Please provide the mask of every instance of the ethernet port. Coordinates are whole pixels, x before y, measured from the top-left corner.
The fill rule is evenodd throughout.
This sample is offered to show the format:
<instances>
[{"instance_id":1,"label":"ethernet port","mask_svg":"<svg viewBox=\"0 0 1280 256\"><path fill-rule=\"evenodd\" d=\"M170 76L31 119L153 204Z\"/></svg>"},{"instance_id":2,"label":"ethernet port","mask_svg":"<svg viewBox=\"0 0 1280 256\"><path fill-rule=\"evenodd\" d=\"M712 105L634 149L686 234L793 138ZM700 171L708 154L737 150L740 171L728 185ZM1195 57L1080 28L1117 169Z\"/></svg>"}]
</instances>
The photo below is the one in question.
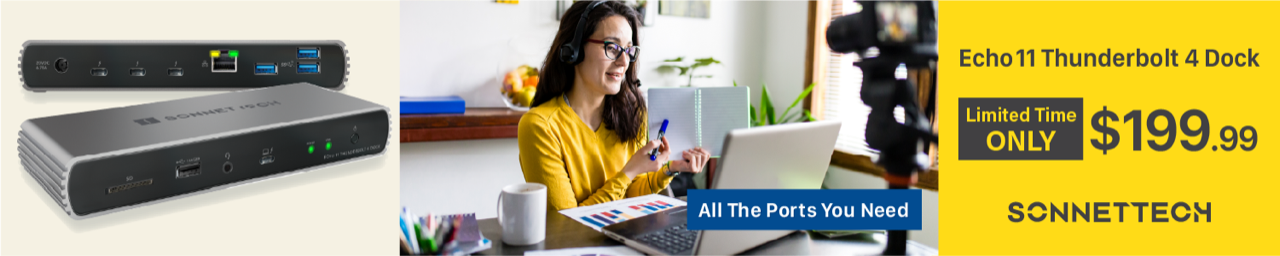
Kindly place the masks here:
<instances>
[{"instance_id":1,"label":"ethernet port","mask_svg":"<svg viewBox=\"0 0 1280 256\"><path fill-rule=\"evenodd\" d=\"M238 50L210 50L210 56L212 72L219 73L234 73L237 71L238 57Z\"/></svg>"}]
</instances>

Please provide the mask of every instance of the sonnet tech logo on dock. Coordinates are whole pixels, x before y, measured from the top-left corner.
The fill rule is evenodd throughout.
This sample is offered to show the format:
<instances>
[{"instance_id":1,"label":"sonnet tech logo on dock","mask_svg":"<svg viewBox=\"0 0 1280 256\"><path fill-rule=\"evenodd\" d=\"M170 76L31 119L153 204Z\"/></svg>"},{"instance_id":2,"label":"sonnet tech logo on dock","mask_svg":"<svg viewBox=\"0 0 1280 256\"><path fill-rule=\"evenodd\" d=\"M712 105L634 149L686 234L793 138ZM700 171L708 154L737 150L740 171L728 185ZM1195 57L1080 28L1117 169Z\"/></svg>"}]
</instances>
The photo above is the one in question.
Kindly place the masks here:
<instances>
[{"instance_id":1,"label":"sonnet tech logo on dock","mask_svg":"<svg viewBox=\"0 0 1280 256\"><path fill-rule=\"evenodd\" d=\"M262 108L282 104L278 101L270 101L253 104L248 104L235 107L223 107L205 110L166 116L163 117L164 120L172 121L191 118L234 112L238 110L246 110ZM132 121L141 125L148 125L161 122L156 117L148 117L148 118L136 119Z\"/></svg>"}]
</instances>

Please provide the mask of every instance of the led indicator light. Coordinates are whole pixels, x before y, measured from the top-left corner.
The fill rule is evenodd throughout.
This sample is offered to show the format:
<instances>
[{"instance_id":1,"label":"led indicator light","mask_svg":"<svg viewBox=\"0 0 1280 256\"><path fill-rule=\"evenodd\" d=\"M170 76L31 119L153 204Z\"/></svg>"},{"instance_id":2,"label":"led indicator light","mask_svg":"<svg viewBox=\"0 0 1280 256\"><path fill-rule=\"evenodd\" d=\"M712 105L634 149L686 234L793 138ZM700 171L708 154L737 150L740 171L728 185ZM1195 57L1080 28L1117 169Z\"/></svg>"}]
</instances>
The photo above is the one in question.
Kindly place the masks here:
<instances>
[{"instance_id":1,"label":"led indicator light","mask_svg":"<svg viewBox=\"0 0 1280 256\"><path fill-rule=\"evenodd\" d=\"M316 146L312 145L308 147L308 153L310 154L314 152L315 148L315 147Z\"/></svg>"},{"instance_id":2,"label":"led indicator light","mask_svg":"<svg viewBox=\"0 0 1280 256\"><path fill-rule=\"evenodd\" d=\"M236 50L232 50L229 52L229 56L233 58L237 58L238 56L238 51Z\"/></svg>"},{"instance_id":3,"label":"led indicator light","mask_svg":"<svg viewBox=\"0 0 1280 256\"><path fill-rule=\"evenodd\" d=\"M215 58L219 56L220 55L220 51L218 50L211 50L210 52L210 56Z\"/></svg>"},{"instance_id":4,"label":"led indicator light","mask_svg":"<svg viewBox=\"0 0 1280 256\"><path fill-rule=\"evenodd\" d=\"M326 151L331 149L332 143L330 142L326 142L325 149Z\"/></svg>"}]
</instances>

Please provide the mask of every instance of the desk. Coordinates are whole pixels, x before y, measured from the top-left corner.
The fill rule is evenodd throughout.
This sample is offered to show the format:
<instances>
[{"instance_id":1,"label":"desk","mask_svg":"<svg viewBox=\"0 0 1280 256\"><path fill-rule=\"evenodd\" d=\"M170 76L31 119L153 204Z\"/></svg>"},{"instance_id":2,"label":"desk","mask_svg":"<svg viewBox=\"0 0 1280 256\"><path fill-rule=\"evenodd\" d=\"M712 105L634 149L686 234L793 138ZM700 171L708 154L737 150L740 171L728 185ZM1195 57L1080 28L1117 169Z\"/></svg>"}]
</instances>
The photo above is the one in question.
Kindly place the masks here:
<instances>
[{"instance_id":1,"label":"desk","mask_svg":"<svg viewBox=\"0 0 1280 256\"><path fill-rule=\"evenodd\" d=\"M555 211L547 211L546 240L537 244L526 246L512 246L502 243L502 230L496 218L491 218L478 220L482 235L494 242L490 249L479 252L480 255L523 255L525 251L559 249L581 247L616 246L624 244L613 240L598 232ZM884 234L860 234L836 239L826 238L821 235L811 235L807 232L797 231L778 239L749 250L742 254L755 255L869 255L879 254L883 249L886 238ZM908 253L912 255L937 255L937 250L912 242L908 246Z\"/></svg>"}]
</instances>

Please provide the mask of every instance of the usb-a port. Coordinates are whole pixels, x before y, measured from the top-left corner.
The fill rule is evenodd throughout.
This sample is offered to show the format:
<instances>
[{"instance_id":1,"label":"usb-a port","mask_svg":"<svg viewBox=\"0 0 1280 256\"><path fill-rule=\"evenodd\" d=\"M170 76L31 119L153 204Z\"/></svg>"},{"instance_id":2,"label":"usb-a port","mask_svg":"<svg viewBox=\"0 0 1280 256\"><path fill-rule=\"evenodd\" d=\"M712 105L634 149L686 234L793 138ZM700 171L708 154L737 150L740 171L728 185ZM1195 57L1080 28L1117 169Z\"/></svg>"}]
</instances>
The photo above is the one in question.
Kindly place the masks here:
<instances>
[{"instance_id":1,"label":"usb-a port","mask_svg":"<svg viewBox=\"0 0 1280 256\"><path fill-rule=\"evenodd\" d=\"M255 75L277 75L277 65L273 63L257 63L254 70Z\"/></svg>"},{"instance_id":2,"label":"usb-a port","mask_svg":"<svg viewBox=\"0 0 1280 256\"><path fill-rule=\"evenodd\" d=\"M317 47L301 47L297 49L297 59L319 59L320 55L319 48Z\"/></svg>"},{"instance_id":3,"label":"usb-a port","mask_svg":"<svg viewBox=\"0 0 1280 256\"><path fill-rule=\"evenodd\" d=\"M273 163L275 160L274 156L270 155L265 155L267 156L263 156L260 161L260 165L263 165Z\"/></svg>"},{"instance_id":4,"label":"usb-a port","mask_svg":"<svg viewBox=\"0 0 1280 256\"><path fill-rule=\"evenodd\" d=\"M201 174L201 171L199 162L194 162L196 163L191 163L180 165L176 167L175 176L177 178L184 178L196 176Z\"/></svg>"},{"instance_id":5,"label":"usb-a port","mask_svg":"<svg viewBox=\"0 0 1280 256\"><path fill-rule=\"evenodd\" d=\"M317 61L312 63L299 63L297 66L297 74L320 74L320 65Z\"/></svg>"}]
</instances>

